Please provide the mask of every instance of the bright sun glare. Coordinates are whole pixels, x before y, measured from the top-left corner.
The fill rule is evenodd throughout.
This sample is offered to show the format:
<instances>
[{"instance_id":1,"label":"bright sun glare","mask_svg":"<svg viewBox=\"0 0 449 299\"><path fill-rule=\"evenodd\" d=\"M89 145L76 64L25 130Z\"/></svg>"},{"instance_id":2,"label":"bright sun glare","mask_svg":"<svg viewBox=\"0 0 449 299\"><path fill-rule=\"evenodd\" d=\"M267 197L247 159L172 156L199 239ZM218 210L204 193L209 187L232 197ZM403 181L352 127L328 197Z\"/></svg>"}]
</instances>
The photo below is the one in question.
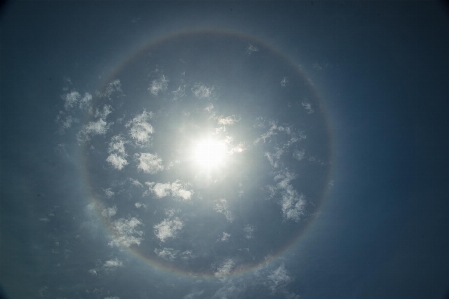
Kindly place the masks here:
<instances>
[{"instance_id":1,"label":"bright sun glare","mask_svg":"<svg viewBox=\"0 0 449 299\"><path fill-rule=\"evenodd\" d=\"M207 139L202 141L198 143L195 149L195 159L200 166L208 168L215 167L220 165L224 162L226 155L226 146L223 142L216 140L211 139Z\"/></svg>"}]
</instances>

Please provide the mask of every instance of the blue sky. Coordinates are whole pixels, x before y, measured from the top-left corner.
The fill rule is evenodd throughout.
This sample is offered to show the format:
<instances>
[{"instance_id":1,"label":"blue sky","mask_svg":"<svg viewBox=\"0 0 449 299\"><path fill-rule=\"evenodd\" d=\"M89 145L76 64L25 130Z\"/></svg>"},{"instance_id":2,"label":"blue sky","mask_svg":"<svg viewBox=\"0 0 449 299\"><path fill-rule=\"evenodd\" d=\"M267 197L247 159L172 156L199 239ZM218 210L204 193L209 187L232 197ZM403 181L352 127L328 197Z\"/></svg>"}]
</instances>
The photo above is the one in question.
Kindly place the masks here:
<instances>
[{"instance_id":1,"label":"blue sky","mask_svg":"<svg viewBox=\"0 0 449 299\"><path fill-rule=\"evenodd\" d=\"M7 298L371 298L446 298L449 291L448 190L448 110L449 34L447 5L439 2L168 2L70 2L58 3L17 1L4 4L1 15L0 124L1 186L0 209L0 283Z\"/></svg>"}]
</instances>

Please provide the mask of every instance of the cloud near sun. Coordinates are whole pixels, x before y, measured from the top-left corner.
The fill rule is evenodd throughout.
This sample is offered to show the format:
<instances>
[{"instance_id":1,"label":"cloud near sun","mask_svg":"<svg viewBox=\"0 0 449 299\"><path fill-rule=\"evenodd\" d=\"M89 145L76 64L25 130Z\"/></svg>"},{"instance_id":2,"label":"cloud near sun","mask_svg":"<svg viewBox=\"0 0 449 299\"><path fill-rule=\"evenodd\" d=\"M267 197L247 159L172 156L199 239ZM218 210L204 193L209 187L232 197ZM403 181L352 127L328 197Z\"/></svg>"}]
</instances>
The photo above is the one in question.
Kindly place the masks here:
<instances>
[{"instance_id":1,"label":"cloud near sun","mask_svg":"<svg viewBox=\"0 0 449 299\"><path fill-rule=\"evenodd\" d=\"M193 57L187 52L169 61L183 61L176 67L160 66L137 83L119 77L127 78L139 64L125 68L99 91L78 91L71 82L63 90L61 110L56 117L60 137L68 143L72 140L82 147L86 162L83 166L90 177L89 184L94 194L93 199L102 207L100 214L110 231L108 246L129 248L145 257L190 273L200 273L200 265L208 264L208 274L221 280L251 265L262 263L274 252L280 252L301 232L321 199L317 197L324 185L329 166L327 144L319 144L316 137L327 134L318 103L313 94L289 65L281 65L285 74L279 77L256 74L219 81L210 80L208 71L198 72L204 65L198 57ZM230 56L239 54L244 67L250 68L260 53L268 51L261 45L243 43L240 52L231 51ZM279 268L270 277L270 287L273 291L288 279L284 268ZM222 74L228 74L233 68L233 60L217 62ZM270 96L285 98L275 107L269 107ZM104 267L111 268L123 265L117 260L109 260ZM224 253L220 262L212 258L217 250ZM155 51L153 55L173 55ZM256 247L262 239L266 247ZM102 268L94 268L92 273L99 273ZM283 233L278 235L272 227ZM271 69L267 60L267 72Z\"/></svg>"}]
</instances>

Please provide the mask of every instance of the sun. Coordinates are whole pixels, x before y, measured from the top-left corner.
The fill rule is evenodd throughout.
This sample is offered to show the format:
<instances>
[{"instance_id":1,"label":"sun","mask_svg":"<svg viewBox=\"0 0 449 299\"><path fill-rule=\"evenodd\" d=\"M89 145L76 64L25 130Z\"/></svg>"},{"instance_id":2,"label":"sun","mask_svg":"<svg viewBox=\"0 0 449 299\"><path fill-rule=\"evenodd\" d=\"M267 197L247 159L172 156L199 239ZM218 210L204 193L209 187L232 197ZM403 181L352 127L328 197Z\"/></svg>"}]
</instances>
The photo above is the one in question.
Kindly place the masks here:
<instances>
[{"instance_id":1,"label":"sun","mask_svg":"<svg viewBox=\"0 0 449 299\"><path fill-rule=\"evenodd\" d=\"M212 139L206 139L199 142L196 146L194 150L194 158L198 165L204 168L213 168L217 167L221 165L225 162L227 151L227 147L225 143L221 141Z\"/></svg>"}]
</instances>

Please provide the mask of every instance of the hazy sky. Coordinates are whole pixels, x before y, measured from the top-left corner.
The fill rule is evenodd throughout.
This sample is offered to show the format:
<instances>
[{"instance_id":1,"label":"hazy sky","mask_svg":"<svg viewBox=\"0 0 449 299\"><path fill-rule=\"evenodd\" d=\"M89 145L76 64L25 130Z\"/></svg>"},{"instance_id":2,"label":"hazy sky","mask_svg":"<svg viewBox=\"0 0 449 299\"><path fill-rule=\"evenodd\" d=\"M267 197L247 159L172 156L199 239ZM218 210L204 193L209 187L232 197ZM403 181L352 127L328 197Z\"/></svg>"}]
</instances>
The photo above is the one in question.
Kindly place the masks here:
<instances>
[{"instance_id":1,"label":"hazy sky","mask_svg":"<svg viewBox=\"0 0 449 299\"><path fill-rule=\"evenodd\" d=\"M167 298L447 298L449 294L448 162L449 142L448 104L449 94L449 7L437 2L139 2L10 2L2 6L0 30L0 176L0 283L4 298L93 298L98 299Z\"/></svg>"}]
</instances>

